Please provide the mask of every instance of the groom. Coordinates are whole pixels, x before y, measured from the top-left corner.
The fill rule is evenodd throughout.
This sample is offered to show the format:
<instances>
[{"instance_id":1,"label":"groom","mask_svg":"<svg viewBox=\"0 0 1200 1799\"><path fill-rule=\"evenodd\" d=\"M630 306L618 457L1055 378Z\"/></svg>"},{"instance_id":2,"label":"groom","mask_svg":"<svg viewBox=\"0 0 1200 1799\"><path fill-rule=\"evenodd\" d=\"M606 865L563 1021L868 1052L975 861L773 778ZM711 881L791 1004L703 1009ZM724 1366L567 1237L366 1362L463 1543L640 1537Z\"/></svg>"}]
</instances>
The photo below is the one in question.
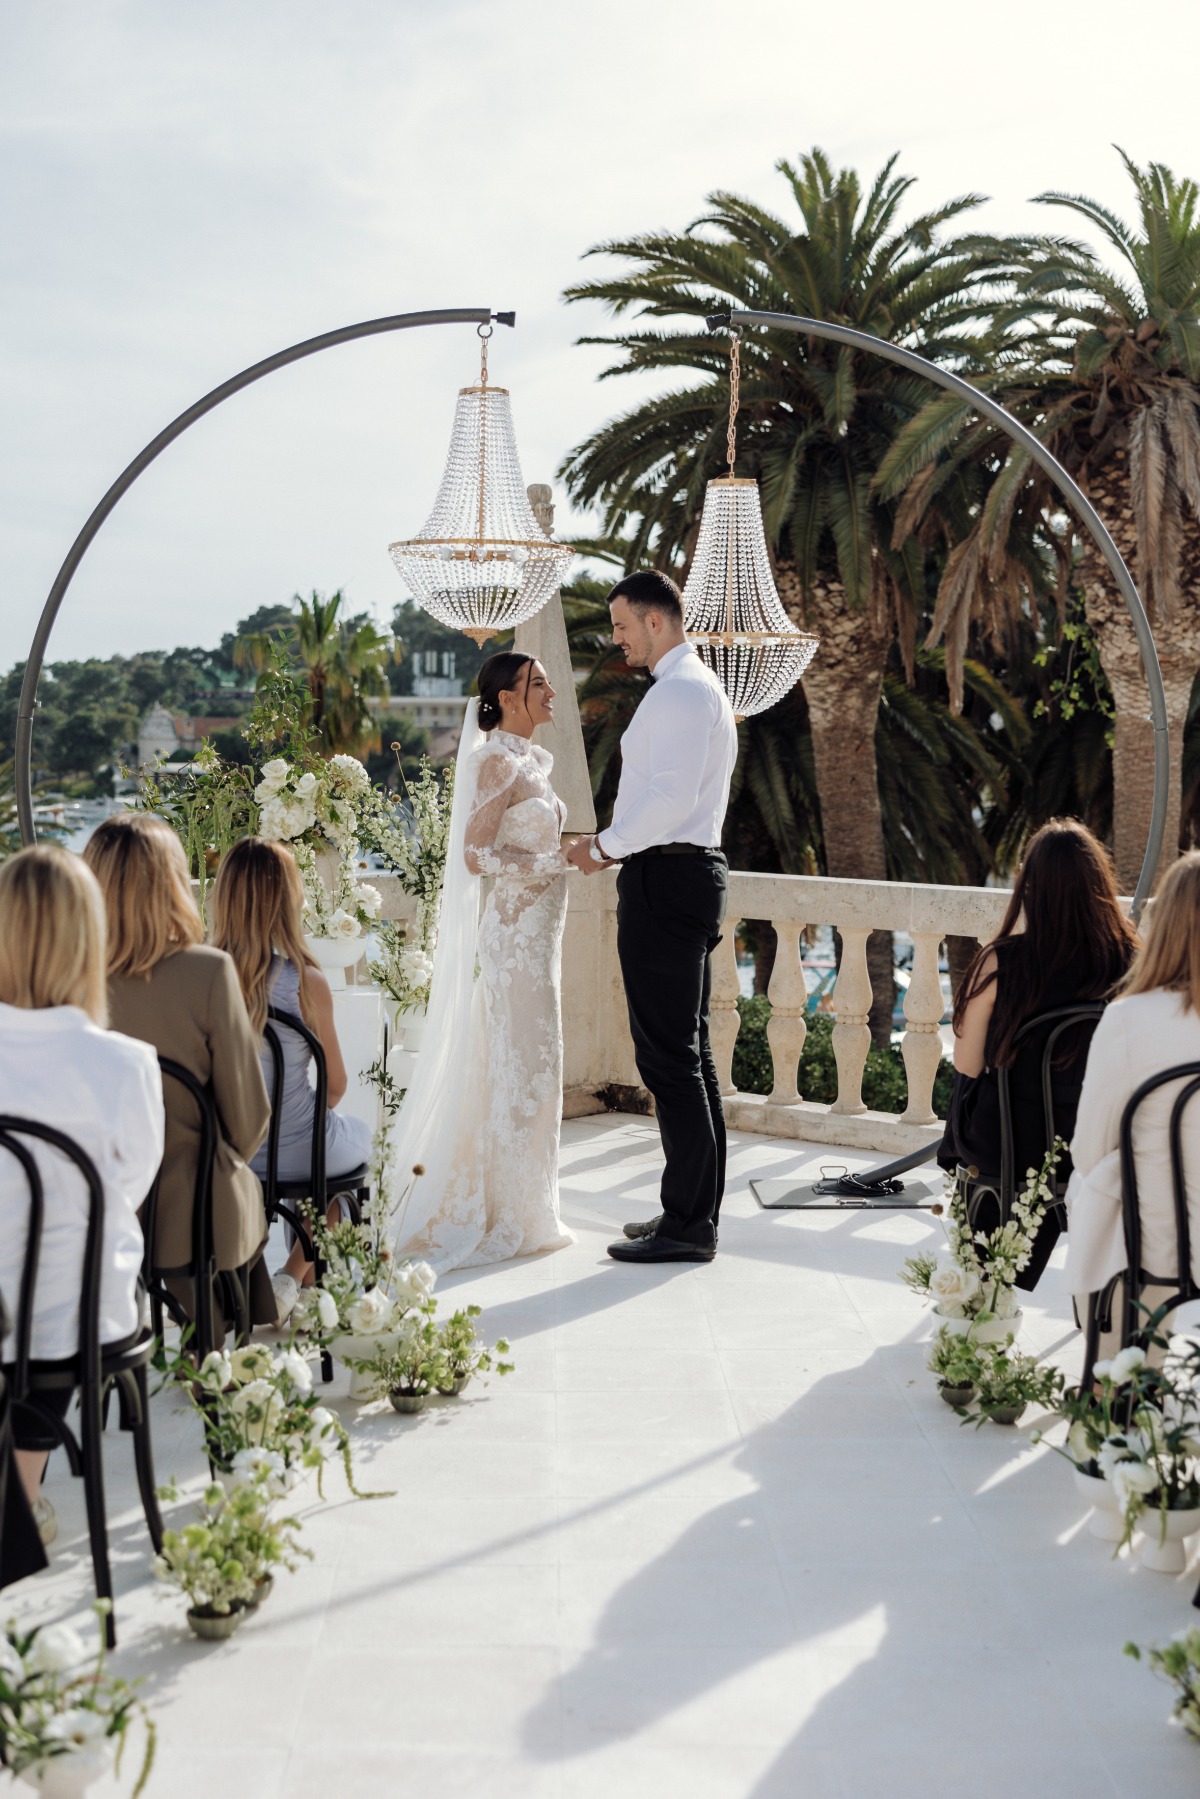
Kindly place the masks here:
<instances>
[{"instance_id":1,"label":"groom","mask_svg":"<svg viewBox=\"0 0 1200 1799\"><path fill-rule=\"evenodd\" d=\"M647 668L653 680L622 740L622 768L612 825L595 836L581 838L567 851L570 862L586 874L619 862L618 946L638 1070L654 1099L666 1162L661 1183L662 1214L649 1222L625 1225L625 1239L609 1246L608 1255L625 1262L709 1261L714 1257L725 1172L726 1136L717 1075L709 1040L711 953L719 941L726 904L727 865L719 846L737 748L735 719L723 688L686 640L679 589L667 575L647 570L622 579L608 595L614 643L623 649L628 666Z\"/></svg>"}]
</instances>

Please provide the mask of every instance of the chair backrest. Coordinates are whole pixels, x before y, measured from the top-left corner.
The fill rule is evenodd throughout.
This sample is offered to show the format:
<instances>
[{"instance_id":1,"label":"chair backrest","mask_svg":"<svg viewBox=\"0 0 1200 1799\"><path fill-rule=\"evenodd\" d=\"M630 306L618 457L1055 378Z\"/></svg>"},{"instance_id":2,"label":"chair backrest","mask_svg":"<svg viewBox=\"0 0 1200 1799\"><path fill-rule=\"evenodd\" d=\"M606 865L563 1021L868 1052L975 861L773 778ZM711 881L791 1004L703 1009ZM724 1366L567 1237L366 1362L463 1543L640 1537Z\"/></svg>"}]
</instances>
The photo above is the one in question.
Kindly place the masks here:
<instances>
[{"instance_id":1,"label":"chair backrest","mask_svg":"<svg viewBox=\"0 0 1200 1799\"><path fill-rule=\"evenodd\" d=\"M215 1271L212 1212L212 1180L217 1138L216 1108L210 1088L182 1064L161 1055L158 1059L161 1077L176 1081L191 1097L197 1109L199 1140L193 1196L191 1266L198 1279L202 1270ZM162 1171L161 1164L145 1208L144 1227L146 1242L145 1273L186 1273L186 1269L155 1269L154 1242L159 1187Z\"/></svg>"},{"instance_id":2,"label":"chair backrest","mask_svg":"<svg viewBox=\"0 0 1200 1799\"><path fill-rule=\"evenodd\" d=\"M1192 1277L1190 1230L1182 1141L1182 1120L1187 1105L1200 1091L1200 1062L1190 1062L1161 1070L1146 1079L1130 1097L1122 1114L1119 1141L1124 1228L1130 1278L1125 1282L1125 1316L1122 1341L1129 1343L1141 1327L1139 1321L1140 1276L1153 1276L1162 1281L1176 1280L1176 1288L1162 1304L1175 1304L1200 1295L1200 1291ZM1161 1087L1177 1081L1184 1083L1172 1104L1168 1128L1168 1144L1176 1240L1176 1269L1141 1269L1142 1236L1139 1193L1133 1142L1134 1119L1143 1102Z\"/></svg>"},{"instance_id":3,"label":"chair backrest","mask_svg":"<svg viewBox=\"0 0 1200 1799\"><path fill-rule=\"evenodd\" d=\"M22 1168L30 1193L29 1224L17 1307L13 1389L14 1400L23 1400L28 1391L31 1337L36 1303L36 1287L44 1218L44 1190L40 1170L24 1138L34 1138L61 1152L78 1170L88 1190L89 1210L81 1267L78 1354L85 1379L99 1374L99 1303L105 1202L103 1184L92 1160L72 1138L54 1127L17 1115L0 1114L0 1148L8 1151Z\"/></svg>"},{"instance_id":4,"label":"chair backrest","mask_svg":"<svg viewBox=\"0 0 1200 1799\"><path fill-rule=\"evenodd\" d=\"M1073 1027L1098 1022L1105 1008L1104 1001L1092 1001L1050 1009L1033 1017L1022 1026L1014 1038L1014 1051L1019 1054L1022 1043L1044 1030L1046 1035L1042 1048L1040 1077L1043 1111L1043 1142L1047 1153L1057 1134L1054 1110L1053 1087L1054 1062L1062 1035ZM1005 1219L1009 1216L1016 1190L1015 1141L1010 1089L1010 1067L1001 1067L997 1071L1001 1135L1000 1195ZM1055 1191L1059 1192L1063 1184L1055 1178Z\"/></svg>"},{"instance_id":5,"label":"chair backrest","mask_svg":"<svg viewBox=\"0 0 1200 1799\"><path fill-rule=\"evenodd\" d=\"M326 1180L325 1152L328 1079L326 1059L320 1039L299 1016L271 1006L268 1010L268 1021L264 1027L264 1040L272 1056L271 1115L267 1143L267 1170L264 1185L264 1197L268 1219L275 1217L278 1205L278 1162L284 1079L284 1058L279 1029L290 1029L307 1045L312 1056L315 1073L315 1104L313 1117L310 1168L313 1204L318 1210L324 1203Z\"/></svg>"}]
</instances>

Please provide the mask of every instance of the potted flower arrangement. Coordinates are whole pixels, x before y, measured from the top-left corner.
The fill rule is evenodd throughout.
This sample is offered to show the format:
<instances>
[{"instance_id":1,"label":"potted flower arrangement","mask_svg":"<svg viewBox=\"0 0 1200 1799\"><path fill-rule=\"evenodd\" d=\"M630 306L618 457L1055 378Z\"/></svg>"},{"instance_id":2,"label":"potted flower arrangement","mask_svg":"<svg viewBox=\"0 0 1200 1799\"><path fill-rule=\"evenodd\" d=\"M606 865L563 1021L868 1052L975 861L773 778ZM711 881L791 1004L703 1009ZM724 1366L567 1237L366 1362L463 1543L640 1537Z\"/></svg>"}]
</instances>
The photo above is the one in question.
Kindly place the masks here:
<instances>
[{"instance_id":1,"label":"potted flower arrangement","mask_svg":"<svg viewBox=\"0 0 1200 1799\"><path fill-rule=\"evenodd\" d=\"M439 777L428 757L421 757L417 779L410 783L400 768L400 778L404 791L403 808L398 808L374 788L362 797L359 836L399 878L402 889L417 899L417 914L411 945L431 956L437 940L437 924L447 856L454 781L454 765L449 765ZM391 746L398 753L400 745Z\"/></svg>"},{"instance_id":2,"label":"potted flower arrangement","mask_svg":"<svg viewBox=\"0 0 1200 1799\"><path fill-rule=\"evenodd\" d=\"M481 1307L472 1304L456 1312L438 1330L438 1346L441 1365L437 1389L444 1395L459 1395L474 1375L485 1375L493 1370L502 1377L513 1371L513 1363L493 1358L508 1355L510 1346L505 1339L498 1339L492 1352L480 1339L475 1321L482 1315Z\"/></svg>"},{"instance_id":3,"label":"potted flower arrangement","mask_svg":"<svg viewBox=\"0 0 1200 1799\"><path fill-rule=\"evenodd\" d=\"M985 1421L1003 1425L1014 1425L1029 1404L1051 1405L1064 1380L1061 1371L1015 1349L1011 1343L980 1342L975 1345L976 1379L979 1409L973 1421L977 1426Z\"/></svg>"},{"instance_id":4,"label":"potted flower arrangement","mask_svg":"<svg viewBox=\"0 0 1200 1799\"><path fill-rule=\"evenodd\" d=\"M1193 1740L1200 1742L1200 1627L1179 1632L1166 1646L1148 1648L1146 1655L1152 1670L1178 1689L1172 1713ZM1135 1660L1141 1660L1142 1651L1136 1643L1127 1642L1123 1652Z\"/></svg>"},{"instance_id":5,"label":"potted flower arrangement","mask_svg":"<svg viewBox=\"0 0 1200 1799\"><path fill-rule=\"evenodd\" d=\"M1200 1402L1194 1381L1200 1369L1200 1348L1174 1357L1171 1368L1153 1366L1140 1346L1129 1346L1110 1361L1096 1363L1096 1375L1120 1390L1121 1424L1100 1445L1096 1458L1100 1471L1113 1490L1124 1524L1117 1548L1131 1541L1139 1522L1146 1533L1139 1555L1143 1566L1167 1573L1181 1573L1186 1564L1182 1540L1200 1530ZM1149 1342L1163 1347L1163 1340L1151 1332Z\"/></svg>"},{"instance_id":6,"label":"potted flower arrangement","mask_svg":"<svg viewBox=\"0 0 1200 1799\"><path fill-rule=\"evenodd\" d=\"M947 1175L947 1247L938 1255L923 1253L905 1260L900 1276L913 1292L933 1301L934 1313L941 1327L979 1342L1013 1343L1020 1329L1021 1313L1014 1290L1016 1275L1028 1265L1036 1235L1053 1195L1049 1182L1065 1146L1057 1138L1039 1170L1029 1169L1025 1187L1014 1200L1012 1217L989 1234L972 1232L963 1185L955 1175Z\"/></svg>"},{"instance_id":7,"label":"potted flower arrangement","mask_svg":"<svg viewBox=\"0 0 1200 1799\"><path fill-rule=\"evenodd\" d=\"M1120 1351L1113 1359L1096 1364L1092 1388L1062 1388L1052 1402L1053 1408L1067 1427L1064 1443L1046 1445L1070 1463L1077 1492L1093 1507L1089 1525L1090 1533L1103 1540L1121 1543L1125 1533L1125 1520L1115 1491L1102 1472L1100 1454L1104 1444L1121 1430L1124 1421L1117 1413L1122 1408L1121 1393L1131 1373L1140 1365L1145 1353L1138 1349ZM1035 1443L1045 1440L1044 1433L1035 1430L1031 1439Z\"/></svg>"},{"instance_id":8,"label":"potted flower arrangement","mask_svg":"<svg viewBox=\"0 0 1200 1799\"><path fill-rule=\"evenodd\" d=\"M430 1299L437 1277L426 1262L397 1263L389 1237L390 1217L369 1204L358 1224L345 1220L331 1227L319 1220L315 1228L325 1272L301 1314L300 1326L352 1368L352 1393L374 1392L377 1382L361 1378L360 1365L395 1343L407 1312L434 1307Z\"/></svg>"},{"instance_id":9,"label":"potted flower arrangement","mask_svg":"<svg viewBox=\"0 0 1200 1799\"><path fill-rule=\"evenodd\" d=\"M937 1378L939 1394L946 1403L959 1410L968 1405L975 1395L979 1368L974 1344L969 1337L953 1332L942 1325L935 1336L927 1365Z\"/></svg>"},{"instance_id":10,"label":"potted flower arrangement","mask_svg":"<svg viewBox=\"0 0 1200 1799\"><path fill-rule=\"evenodd\" d=\"M322 1497L324 1464L336 1455L341 1459L348 1486L355 1497L369 1497L355 1486L349 1434L334 1413L317 1401L308 1360L291 1346L280 1351L255 1343L230 1352L212 1351L195 1371L180 1355L167 1370L180 1376L180 1386L201 1417L210 1461L223 1479L235 1480L264 1457L279 1479L280 1491L292 1486L303 1468L315 1469Z\"/></svg>"},{"instance_id":11,"label":"potted flower arrangement","mask_svg":"<svg viewBox=\"0 0 1200 1799\"><path fill-rule=\"evenodd\" d=\"M394 1410L404 1413L414 1413L424 1409L432 1391L448 1381L448 1371L441 1352L440 1335L433 1317L437 1302L429 1300L416 1310L405 1315L396 1329L367 1356L357 1359L355 1363L373 1397L386 1394Z\"/></svg>"},{"instance_id":12,"label":"potted flower arrangement","mask_svg":"<svg viewBox=\"0 0 1200 1799\"><path fill-rule=\"evenodd\" d=\"M201 1519L178 1530L165 1530L162 1551L155 1561L155 1575L165 1583L177 1587L190 1601L186 1619L195 1636L215 1640L232 1635L248 1612L256 1609L268 1592L277 1566L295 1570L297 1557L311 1555L298 1541L299 1520L271 1516L278 1490L278 1475L262 1460L228 1490L216 1481L204 1489ZM179 1498L175 1487L166 1487L161 1495L171 1501Z\"/></svg>"},{"instance_id":13,"label":"potted flower arrangement","mask_svg":"<svg viewBox=\"0 0 1200 1799\"><path fill-rule=\"evenodd\" d=\"M410 1052L419 1049L424 1016L428 1006L433 965L432 953L414 936L411 940L401 925L386 921L378 927L376 934L377 955L368 964L368 972L380 987L391 1010L394 1026L404 1031L403 1049Z\"/></svg>"},{"instance_id":14,"label":"potted flower arrangement","mask_svg":"<svg viewBox=\"0 0 1200 1799\"><path fill-rule=\"evenodd\" d=\"M112 1606L109 1600L98 1600L94 1608L101 1623L99 1644L93 1664L79 1634L70 1626L53 1623L22 1632L11 1620L0 1643L0 1759L18 1781L37 1789L48 1799L73 1799L112 1768L119 1772L127 1734L135 1720L141 1718L146 1732L146 1748L133 1791L133 1799L144 1791L154 1760L155 1727L131 1684L106 1674L103 1622Z\"/></svg>"}]
</instances>

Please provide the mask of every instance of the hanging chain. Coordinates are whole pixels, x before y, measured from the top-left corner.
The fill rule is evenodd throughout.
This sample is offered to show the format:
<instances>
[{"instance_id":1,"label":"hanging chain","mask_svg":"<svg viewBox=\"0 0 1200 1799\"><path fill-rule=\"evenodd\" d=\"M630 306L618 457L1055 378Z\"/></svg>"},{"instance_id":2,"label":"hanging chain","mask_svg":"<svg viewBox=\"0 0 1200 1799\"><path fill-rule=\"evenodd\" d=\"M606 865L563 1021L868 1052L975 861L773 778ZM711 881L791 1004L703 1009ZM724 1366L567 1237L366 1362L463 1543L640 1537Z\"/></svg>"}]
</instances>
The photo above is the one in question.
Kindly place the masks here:
<instances>
[{"instance_id":1,"label":"hanging chain","mask_svg":"<svg viewBox=\"0 0 1200 1799\"><path fill-rule=\"evenodd\" d=\"M480 386L486 389L488 382L488 343L493 333L493 328L489 325L480 325L476 330L481 342L481 353Z\"/></svg>"},{"instance_id":2,"label":"hanging chain","mask_svg":"<svg viewBox=\"0 0 1200 1799\"><path fill-rule=\"evenodd\" d=\"M733 478L736 452L736 432L735 427L739 404L740 374L740 337L736 332L732 335L730 347L729 414L727 433L727 452L729 477Z\"/></svg>"}]
</instances>

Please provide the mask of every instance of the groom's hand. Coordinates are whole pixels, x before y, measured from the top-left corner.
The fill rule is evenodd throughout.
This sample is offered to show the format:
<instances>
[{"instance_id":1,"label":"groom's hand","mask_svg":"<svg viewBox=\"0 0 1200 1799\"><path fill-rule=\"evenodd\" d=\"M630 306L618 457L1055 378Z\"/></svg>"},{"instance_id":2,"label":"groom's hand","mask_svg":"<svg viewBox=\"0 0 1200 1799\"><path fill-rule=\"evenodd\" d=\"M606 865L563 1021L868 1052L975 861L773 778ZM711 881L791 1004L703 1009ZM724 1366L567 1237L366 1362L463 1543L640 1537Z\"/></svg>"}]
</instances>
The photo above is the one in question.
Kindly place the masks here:
<instances>
[{"instance_id":1,"label":"groom's hand","mask_svg":"<svg viewBox=\"0 0 1200 1799\"><path fill-rule=\"evenodd\" d=\"M566 857L569 864L580 872L586 874L599 872L614 865L610 858L598 863L591 855L591 847L595 839L590 836L582 836L574 840L566 850Z\"/></svg>"}]
</instances>

